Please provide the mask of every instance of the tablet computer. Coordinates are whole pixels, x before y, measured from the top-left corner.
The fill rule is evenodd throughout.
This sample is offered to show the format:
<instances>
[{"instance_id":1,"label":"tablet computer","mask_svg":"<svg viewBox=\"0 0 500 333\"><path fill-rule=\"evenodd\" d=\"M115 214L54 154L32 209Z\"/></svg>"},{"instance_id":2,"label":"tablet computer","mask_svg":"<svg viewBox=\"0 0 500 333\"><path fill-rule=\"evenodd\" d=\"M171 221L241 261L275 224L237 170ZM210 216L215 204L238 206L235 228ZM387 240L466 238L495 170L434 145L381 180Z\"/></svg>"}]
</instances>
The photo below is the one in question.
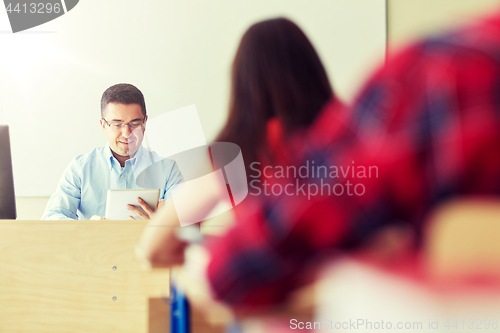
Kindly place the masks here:
<instances>
[{"instance_id":1,"label":"tablet computer","mask_svg":"<svg viewBox=\"0 0 500 333\"><path fill-rule=\"evenodd\" d=\"M158 189L129 189L125 190L108 190L107 195L105 218L111 220L128 220L130 215L139 220L140 218L127 209L127 204L133 205L143 211L137 200L138 197L142 198L151 208L156 209L159 200L160 190Z\"/></svg>"}]
</instances>

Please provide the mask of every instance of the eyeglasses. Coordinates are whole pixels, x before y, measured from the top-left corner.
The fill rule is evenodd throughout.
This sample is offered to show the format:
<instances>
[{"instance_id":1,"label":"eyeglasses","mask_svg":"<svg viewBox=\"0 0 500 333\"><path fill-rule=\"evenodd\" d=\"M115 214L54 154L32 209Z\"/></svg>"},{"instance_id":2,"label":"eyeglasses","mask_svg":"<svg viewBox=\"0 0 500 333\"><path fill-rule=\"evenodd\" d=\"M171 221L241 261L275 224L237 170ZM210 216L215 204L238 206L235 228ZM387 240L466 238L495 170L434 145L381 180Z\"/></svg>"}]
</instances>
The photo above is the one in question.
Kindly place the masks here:
<instances>
[{"instance_id":1,"label":"eyeglasses","mask_svg":"<svg viewBox=\"0 0 500 333\"><path fill-rule=\"evenodd\" d=\"M118 121L113 121L109 122L102 118L103 121L114 131L121 131L123 127L128 126L130 130L131 131L144 124L144 120L135 120L128 123L126 123Z\"/></svg>"}]
</instances>

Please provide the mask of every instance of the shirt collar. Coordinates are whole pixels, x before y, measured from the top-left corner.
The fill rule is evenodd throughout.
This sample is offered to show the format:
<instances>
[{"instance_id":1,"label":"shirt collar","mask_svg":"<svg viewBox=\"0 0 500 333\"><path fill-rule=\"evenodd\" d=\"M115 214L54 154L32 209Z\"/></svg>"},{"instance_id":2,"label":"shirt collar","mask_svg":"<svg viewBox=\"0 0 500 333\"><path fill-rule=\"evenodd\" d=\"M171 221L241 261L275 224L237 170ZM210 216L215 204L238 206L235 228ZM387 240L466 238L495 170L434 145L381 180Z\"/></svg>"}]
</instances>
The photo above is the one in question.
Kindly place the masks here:
<instances>
[{"instance_id":1,"label":"shirt collar","mask_svg":"<svg viewBox=\"0 0 500 333\"><path fill-rule=\"evenodd\" d=\"M110 171L113 167L113 164L117 162L113 155L110 146L109 148L109 143L106 143L104 150L104 152L105 156L109 163L109 165ZM131 162L127 162L134 168L135 167L137 163L137 159L140 159L144 153L144 148L141 143L134 157L126 161L130 161Z\"/></svg>"},{"instance_id":2,"label":"shirt collar","mask_svg":"<svg viewBox=\"0 0 500 333\"><path fill-rule=\"evenodd\" d=\"M109 169L111 170L113 167L114 160L114 156L113 155L110 146L109 148L109 143L107 142L104 148L104 154L109 164Z\"/></svg>"},{"instance_id":3,"label":"shirt collar","mask_svg":"<svg viewBox=\"0 0 500 333\"><path fill-rule=\"evenodd\" d=\"M138 149L136 153L133 158L129 159L130 162L129 162L132 167L135 168L138 163L138 161L142 159L145 149L141 144Z\"/></svg>"}]
</instances>

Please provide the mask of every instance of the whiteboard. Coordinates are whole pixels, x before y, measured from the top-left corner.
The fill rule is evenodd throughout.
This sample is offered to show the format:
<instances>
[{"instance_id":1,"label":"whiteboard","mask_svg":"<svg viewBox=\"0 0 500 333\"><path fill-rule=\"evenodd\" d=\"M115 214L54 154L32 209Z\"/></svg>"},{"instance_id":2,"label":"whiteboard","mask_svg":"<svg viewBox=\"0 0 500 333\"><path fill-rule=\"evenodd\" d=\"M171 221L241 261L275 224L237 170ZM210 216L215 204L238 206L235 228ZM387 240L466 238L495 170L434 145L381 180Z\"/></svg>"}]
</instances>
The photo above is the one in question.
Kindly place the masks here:
<instances>
[{"instance_id":1,"label":"whiteboard","mask_svg":"<svg viewBox=\"0 0 500 333\"><path fill-rule=\"evenodd\" d=\"M168 111L195 104L206 139L212 141L223 124L227 114L230 66L240 38L249 25L260 20L277 16L286 16L299 24L310 38L320 54L336 90L342 98L349 100L370 69L384 57L386 38L386 19L385 0L210 0L155 0L143 1L121 0L81 0L73 10L55 20L21 33L11 34L6 11L0 9L0 123L10 125L16 196L47 196L52 194L63 171L74 156L88 152L106 142L99 125L101 95L106 88L116 83L125 82L134 84L144 93L149 117L159 116Z\"/></svg>"}]
</instances>

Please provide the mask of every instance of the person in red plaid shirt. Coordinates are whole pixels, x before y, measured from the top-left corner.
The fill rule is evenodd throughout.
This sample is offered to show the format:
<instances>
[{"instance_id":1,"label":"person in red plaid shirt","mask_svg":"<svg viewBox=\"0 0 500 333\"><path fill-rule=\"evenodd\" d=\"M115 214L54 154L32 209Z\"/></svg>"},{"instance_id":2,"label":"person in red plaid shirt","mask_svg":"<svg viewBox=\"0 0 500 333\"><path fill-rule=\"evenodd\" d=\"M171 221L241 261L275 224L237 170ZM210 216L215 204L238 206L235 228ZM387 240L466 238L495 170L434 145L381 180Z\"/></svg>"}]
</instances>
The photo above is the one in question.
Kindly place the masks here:
<instances>
[{"instance_id":1,"label":"person in red plaid shirt","mask_svg":"<svg viewBox=\"0 0 500 333\"><path fill-rule=\"evenodd\" d=\"M301 281L302 272L319 257L355 251L366 244L381 230L394 225L405 225L412 229L415 249L421 245L424 218L436 206L457 196L498 196L500 189L500 12L472 25L412 45L388 60L385 66L376 72L363 89L351 108L333 112L336 103L328 104L308 131L297 135L286 144L296 158L272 169L283 190L281 195L260 195L260 205L244 214L227 234L208 245L210 260L207 269L207 278L214 298L236 309L261 307L282 302ZM277 178L279 170L291 171L286 178ZM302 175L292 173L302 167Z\"/></svg>"},{"instance_id":2,"label":"person in red plaid shirt","mask_svg":"<svg viewBox=\"0 0 500 333\"><path fill-rule=\"evenodd\" d=\"M427 39L409 47L392 58L369 81L350 110L343 113L328 111L335 106L330 104L309 131L291 143L301 160L294 165L325 166L331 174L299 179L307 185L329 182L331 191L336 183L343 185L344 193L338 185L335 193L319 193L309 199L305 194L264 197L260 210L250 212L224 237L212 243L209 249L211 260L206 274L215 297L235 308L268 305L283 301L299 281L301 274L312 260L323 254L351 251L362 246L381 229L394 224L407 224L414 230L416 248L421 244L424 217L437 205L456 196L497 196L500 191L500 13L475 24L437 37ZM347 192L347 182L351 183L351 196ZM336 167L341 175L335 178Z\"/></svg>"}]
</instances>

